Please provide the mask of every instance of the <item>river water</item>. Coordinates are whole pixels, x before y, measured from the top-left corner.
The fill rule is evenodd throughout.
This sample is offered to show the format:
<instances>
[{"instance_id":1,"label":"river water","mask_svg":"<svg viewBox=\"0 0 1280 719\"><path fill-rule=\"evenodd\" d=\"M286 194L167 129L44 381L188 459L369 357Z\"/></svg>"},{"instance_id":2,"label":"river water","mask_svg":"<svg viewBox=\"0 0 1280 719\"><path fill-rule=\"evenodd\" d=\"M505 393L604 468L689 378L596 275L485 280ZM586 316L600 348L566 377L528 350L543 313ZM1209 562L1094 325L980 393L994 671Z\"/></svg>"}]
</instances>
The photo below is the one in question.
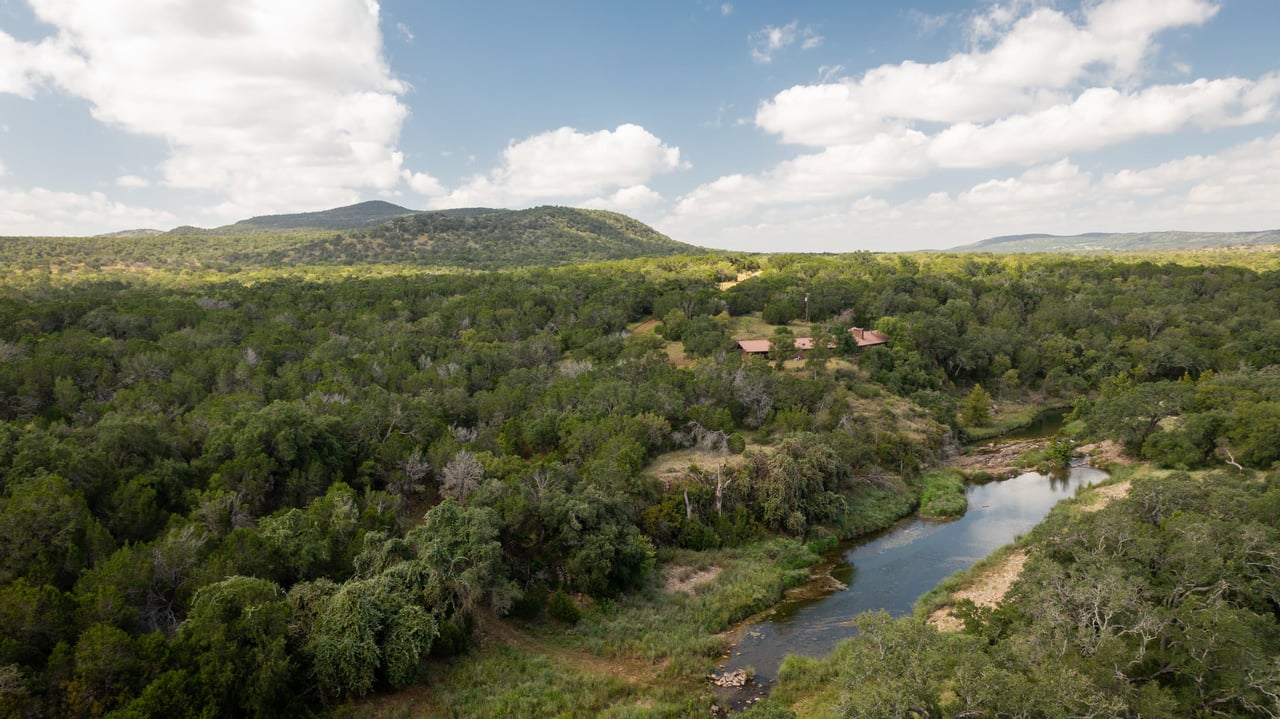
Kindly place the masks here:
<instances>
[{"instance_id":1,"label":"river water","mask_svg":"<svg viewBox=\"0 0 1280 719\"><path fill-rule=\"evenodd\" d=\"M783 657L789 653L820 657L832 651L837 643L855 633L850 621L856 614L870 610L885 610L896 617L909 614L915 601L946 577L965 569L1038 524L1058 500L1072 496L1078 487L1106 479L1107 473L1090 467L1074 467L1062 478L1033 473L967 487L968 511L962 518L945 522L908 518L879 534L844 546L835 552L833 576L848 588L817 598L783 602L763 621L749 627L725 664L725 670L754 668L756 683L767 685L773 681Z\"/></svg>"}]
</instances>

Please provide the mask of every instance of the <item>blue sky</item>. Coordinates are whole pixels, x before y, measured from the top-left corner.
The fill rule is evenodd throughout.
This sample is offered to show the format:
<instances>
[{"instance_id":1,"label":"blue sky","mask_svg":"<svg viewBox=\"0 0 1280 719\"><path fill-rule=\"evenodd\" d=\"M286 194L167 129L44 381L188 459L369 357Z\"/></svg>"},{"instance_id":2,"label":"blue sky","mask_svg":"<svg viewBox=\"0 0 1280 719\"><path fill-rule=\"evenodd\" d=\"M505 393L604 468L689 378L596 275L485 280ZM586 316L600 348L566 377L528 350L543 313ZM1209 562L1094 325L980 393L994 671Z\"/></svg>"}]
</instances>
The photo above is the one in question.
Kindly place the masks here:
<instances>
[{"instance_id":1,"label":"blue sky","mask_svg":"<svg viewBox=\"0 0 1280 719\"><path fill-rule=\"evenodd\" d=\"M712 247L754 250L846 251L942 248L1011 233L1161 230L1254 230L1280 227L1280 7L1276 0L1168 0L836 2L583 1L508 2L329 0L0 0L0 235L92 234L136 227L213 226L260 214L320 209L381 198L415 209L556 204L616 209L642 219L681 241Z\"/></svg>"}]
</instances>

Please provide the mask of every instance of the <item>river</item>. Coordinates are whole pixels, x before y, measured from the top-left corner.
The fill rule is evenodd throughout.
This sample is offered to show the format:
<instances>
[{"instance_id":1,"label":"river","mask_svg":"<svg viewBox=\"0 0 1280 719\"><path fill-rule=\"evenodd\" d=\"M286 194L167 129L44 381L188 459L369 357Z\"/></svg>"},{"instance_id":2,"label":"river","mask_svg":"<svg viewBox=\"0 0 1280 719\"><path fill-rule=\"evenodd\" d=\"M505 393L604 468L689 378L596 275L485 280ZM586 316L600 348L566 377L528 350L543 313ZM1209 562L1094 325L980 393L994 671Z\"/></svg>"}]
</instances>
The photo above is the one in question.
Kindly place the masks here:
<instances>
[{"instance_id":1,"label":"river","mask_svg":"<svg viewBox=\"0 0 1280 719\"><path fill-rule=\"evenodd\" d=\"M884 609L894 616L909 614L915 601L945 578L968 567L1038 524L1058 500L1072 496L1078 487L1106 479L1106 472L1084 466L1071 468L1064 478L1028 473L1009 479L967 487L968 512L959 519L944 522L912 518L904 519L882 533L840 547L830 558L835 564L832 574L848 587L825 596L782 602L762 621L748 627L723 668L727 670L753 668L757 684L770 685L785 654L798 654L816 657L827 655L837 643L855 633L849 619L863 611Z\"/></svg>"}]
</instances>

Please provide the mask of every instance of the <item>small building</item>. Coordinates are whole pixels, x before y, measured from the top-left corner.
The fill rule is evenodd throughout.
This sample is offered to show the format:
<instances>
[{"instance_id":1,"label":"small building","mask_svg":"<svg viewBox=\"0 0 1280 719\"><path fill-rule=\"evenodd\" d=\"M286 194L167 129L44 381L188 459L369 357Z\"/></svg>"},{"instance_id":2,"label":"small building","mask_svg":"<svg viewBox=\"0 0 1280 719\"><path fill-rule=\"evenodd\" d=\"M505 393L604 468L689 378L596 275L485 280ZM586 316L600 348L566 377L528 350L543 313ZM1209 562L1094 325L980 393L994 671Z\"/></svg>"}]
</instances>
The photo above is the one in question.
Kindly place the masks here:
<instances>
[{"instance_id":1,"label":"small building","mask_svg":"<svg viewBox=\"0 0 1280 719\"><path fill-rule=\"evenodd\" d=\"M747 355L767 355L772 349L771 340L737 340L737 344L742 352ZM812 351L815 347L815 340L807 336L793 339L793 345L796 351ZM835 349L836 345L830 341L827 345L828 349Z\"/></svg>"},{"instance_id":2,"label":"small building","mask_svg":"<svg viewBox=\"0 0 1280 719\"><path fill-rule=\"evenodd\" d=\"M851 327L849 331L855 341L858 348L878 345L882 345L888 343L889 339L885 334L877 330L855 327Z\"/></svg>"}]
</instances>

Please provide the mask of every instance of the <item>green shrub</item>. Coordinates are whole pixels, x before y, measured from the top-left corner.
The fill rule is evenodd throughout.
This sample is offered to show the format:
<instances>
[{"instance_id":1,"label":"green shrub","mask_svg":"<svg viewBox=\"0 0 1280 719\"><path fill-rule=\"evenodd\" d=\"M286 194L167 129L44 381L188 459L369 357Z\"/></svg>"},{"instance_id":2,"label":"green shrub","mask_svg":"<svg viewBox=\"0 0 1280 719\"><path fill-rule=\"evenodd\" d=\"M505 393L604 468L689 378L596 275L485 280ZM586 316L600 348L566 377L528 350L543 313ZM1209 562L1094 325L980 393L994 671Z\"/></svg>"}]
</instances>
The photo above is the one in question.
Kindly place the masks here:
<instances>
[{"instance_id":1,"label":"green shrub","mask_svg":"<svg viewBox=\"0 0 1280 719\"><path fill-rule=\"evenodd\" d=\"M920 515L932 517L953 517L963 515L967 508L963 475L955 470L937 470L926 473L923 478L924 487L920 503Z\"/></svg>"},{"instance_id":2,"label":"green shrub","mask_svg":"<svg viewBox=\"0 0 1280 719\"><path fill-rule=\"evenodd\" d=\"M571 625L577 624L581 617L581 611L569 596L561 588L551 594L547 602L547 612L551 617Z\"/></svg>"}]
</instances>

